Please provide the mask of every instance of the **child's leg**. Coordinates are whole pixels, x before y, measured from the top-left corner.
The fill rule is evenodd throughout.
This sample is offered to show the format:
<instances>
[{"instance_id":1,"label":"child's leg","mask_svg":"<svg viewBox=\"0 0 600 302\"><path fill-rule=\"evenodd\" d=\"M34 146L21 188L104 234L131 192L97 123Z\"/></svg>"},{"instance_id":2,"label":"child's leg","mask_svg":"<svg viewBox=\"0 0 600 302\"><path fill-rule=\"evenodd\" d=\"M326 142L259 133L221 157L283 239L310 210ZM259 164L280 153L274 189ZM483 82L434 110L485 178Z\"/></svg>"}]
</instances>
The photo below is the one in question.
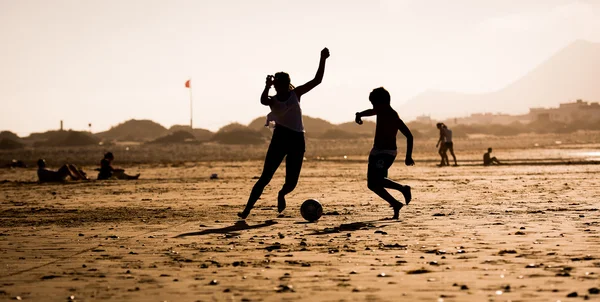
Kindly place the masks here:
<instances>
[{"instance_id":1,"label":"child's leg","mask_svg":"<svg viewBox=\"0 0 600 302\"><path fill-rule=\"evenodd\" d=\"M140 175L139 173L135 175L129 175L125 173L121 174L123 175L123 179L130 180L134 180L138 179Z\"/></svg>"},{"instance_id":2,"label":"child's leg","mask_svg":"<svg viewBox=\"0 0 600 302\"><path fill-rule=\"evenodd\" d=\"M390 181L387 177L387 173L389 168L392 164L395 157L390 155L381 154L379 155L373 155L369 156L369 162L367 179L368 183L368 188L391 205L394 209L394 219L398 219L399 212L403 205L392 196L385 188L384 184L390 185Z\"/></svg>"},{"instance_id":3,"label":"child's leg","mask_svg":"<svg viewBox=\"0 0 600 302\"><path fill-rule=\"evenodd\" d=\"M119 179L126 179L126 177L124 171L125 170L119 169L115 169L112 174L112 178Z\"/></svg>"},{"instance_id":4,"label":"child's leg","mask_svg":"<svg viewBox=\"0 0 600 302\"><path fill-rule=\"evenodd\" d=\"M67 164L68 169L69 168L71 175L72 178L76 180L82 180L86 178L75 165L69 164Z\"/></svg>"},{"instance_id":5,"label":"child's leg","mask_svg":"<svg viewBox=\"0 0 600 302\"><path fill-rule=\"evenodd\" d=\"M457 165L457 162L456 157L453 150L453 145L451 142L450 145L448 148L448 149L450 152L452 156L454 161L454 165ZM448 162L448 159L447 160Z\"/></svg>"},{"instance_id":6,"label":"child's leg","mask_svg":"<svg viewBox=\"0 0 600 302\"><path fill-rule=\"evenodd\" d=\"M286 207L285 195L293 191L297 184L299 178L304 156L304 152L293 152L286 155L286 171L285 182L282 188L279 192L278 197L278 212L283 212Z\"/></svg>"},{"instance_id":7,"label":"child's leg","mask_svg":"<svg viewBox=\"0 0 600 302\"><path fill-rule=\"evenodd\" d=\"M245 219L249 214L254 205L261 195L264 189L268 184L282 161L285 155L285 151L275 145L272 142L268 149L264 164L263 171L259 179L255 184L252 190L250 195L246 206L243 212L237 214L239 217Z\"/></svg>"},{"instance_id":8,"label":"child's leg","mask_svg":"<svg viewBox=\"0 0 600 302\"><path fill-rule=\"evenodd\" d=\"M444 150L444 154L443 154L446 167L447 166L449 166L448 148L445 148Z\"/></svg>"},{"instance_id":9,"label":"child's leg","mask_svg":"<svg viewBox=\"0 0 600 302\"><path fill-rule=\"evenodd\" d=\"M58 170L58 175L62 180L66 179L67 176L69 176L72 178L74 178L71 173L70 169L69 169L68 165L64 164L66 165L61 166Z\"/></svg>"},{"instance_id":10,"label":"child's leg","mask_svg":"<svg viewBox=\"0 0 600 302\"><path fill-rule=\"evenodd\" d=\"M438 151L439 156L440 154L441 159L440 166L444 166L445 164L445 150L444 143L442 143Z\"/></svg>"},{"instance_id":11,"label":"child's leg","mask_svg":"<svg viewBox=\"0 0 600 302\"><path fill-rule=\"evenodd\" d=\"M384 178L383 181L383 185L385 188L389 188L394 189L400 191L403 195L405 199L406 204L407 206L410 202L412 198L411 193L411 187L407 185L405 186L393 181L388 178Z\"/></svg>"},{"instance_id":12,"label":"child's leg","mask_svg":"<svg viewBox=\"0 0 600 302\"><path fill-rule=\"evenodd\" d=\"M383 184L383 180L381 179L369 179L368 182L368 188L375 193L380 197L386 201L392 206L396 205L398 202L385 188Z\"/></svg>"}]
</instances>

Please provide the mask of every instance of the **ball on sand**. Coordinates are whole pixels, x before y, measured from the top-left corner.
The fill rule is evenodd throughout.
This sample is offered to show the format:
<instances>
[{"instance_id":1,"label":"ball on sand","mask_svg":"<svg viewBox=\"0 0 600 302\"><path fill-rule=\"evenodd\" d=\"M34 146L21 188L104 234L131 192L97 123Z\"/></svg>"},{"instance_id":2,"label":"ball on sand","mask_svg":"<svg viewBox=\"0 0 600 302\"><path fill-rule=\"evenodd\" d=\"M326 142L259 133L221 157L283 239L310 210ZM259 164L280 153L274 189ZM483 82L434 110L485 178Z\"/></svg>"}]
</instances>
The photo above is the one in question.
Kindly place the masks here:
<instances>
[{"instance_id":1,"label":"ball on sand","mask_svg":"<svg viewBox=\"0 0 600 302\"><path fill-rule=\"evenodd\" d=\"M321 216L323 212L323 210L321 205L317 200L313 199L309 199L305 201L304 201L302 205L301 206L301 214L303 218L310 222L317 221Z\"/></svg>"}]
</instances>

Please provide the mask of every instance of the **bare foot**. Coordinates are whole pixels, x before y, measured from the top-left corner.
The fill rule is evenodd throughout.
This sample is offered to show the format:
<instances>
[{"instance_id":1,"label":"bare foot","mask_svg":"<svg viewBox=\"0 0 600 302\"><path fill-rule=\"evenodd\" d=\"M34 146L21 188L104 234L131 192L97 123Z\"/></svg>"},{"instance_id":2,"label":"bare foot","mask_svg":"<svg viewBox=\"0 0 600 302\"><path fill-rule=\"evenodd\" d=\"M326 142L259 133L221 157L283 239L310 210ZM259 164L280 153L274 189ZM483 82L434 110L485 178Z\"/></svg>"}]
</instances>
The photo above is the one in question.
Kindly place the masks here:
<instances>
[{"instance_id":1,"label":"bare foot","mask_svg":"<svg viewBox=\"0 0 600 302\"><path fill-rule=\"evenodd\" d=\"M400 190L403 195L405 199L406 205L408 205L412 199L411 191L411 187L407 185L408 186L405 186Z\"/></svg>"},{"instance_id":2,"label":"bare foot","mask_svg":"<svg viewBox=\"0 0 600 302\"><path fill-rule=\"evenodd\" d=\"M244 212L240 212L236 214L238 215L236 216L240 217L240 218L245 220L249 214L249 213Z\"/></svg>"},{"instance_id":3,"label":"bare foot","mask_svg":"<svg viewBox=\"0 0 600 302\"><path fill-rule=\"evenodd\" d=\"M394 213L394 217L393 215L392 219L397 220L399 219L399 213L401 209L403 206L403 204L399 202L397 202L397 204L393 206Z\"/></svg>"},{"instance_id":4,"label":"bare foot","mask_svg":"<svg viewBox=\"0 0 600 302\"><path fill-rule=\"evenodd\" d=\"M278 213L282 213L285 210L286 206L286 201L284 195L279 194L278 197Z\"/></svg>"}]
</instances>

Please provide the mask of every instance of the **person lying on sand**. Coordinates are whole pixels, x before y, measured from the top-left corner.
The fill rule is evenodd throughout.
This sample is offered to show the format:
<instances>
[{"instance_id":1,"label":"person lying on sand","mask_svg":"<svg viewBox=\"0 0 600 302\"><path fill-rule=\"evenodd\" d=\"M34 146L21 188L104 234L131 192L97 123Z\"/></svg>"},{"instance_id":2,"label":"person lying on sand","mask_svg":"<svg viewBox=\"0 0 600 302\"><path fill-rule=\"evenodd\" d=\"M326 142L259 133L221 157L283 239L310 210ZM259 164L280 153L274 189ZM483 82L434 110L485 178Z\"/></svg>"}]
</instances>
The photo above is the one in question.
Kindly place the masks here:
<instances>
[{"instance_id":1,"label":"person lying on sand","mask_svg":"<svg viewBox=\"0 0 600 302\"><path fill-rule=\"evenodd\" d=\"M117 169L113 168L111 164L114 159L112 152L107 152L104 156L100 163L99 173L98 176L98 180L117 179L122 179L129 180L138 179L140 175L139 173L135 175L129 175L124 172L124 169Z\"/></svg>"},{"instance_id":2,"label":"person lying on sand","mask_svg":"<svg viewBox=\"0 0 600 302\"><path fill-rule=\"evenodd\" d=\"M497 164L499 165L500 164L499 159L498 161L496 157L491 157L492 149L493 148L488 148L488 152L483 155L483 165L486 166Z\"/></svg>"},{"instance_id":3,"label":"person lying on sand","mask_svg":"<svg viewBox=\"0 0 600 302\"><path fill-rule=\"evenodd\" d=\"M61 167L56 171L53 171L46 168L46 163L44 159L39 159L37 163L38 167L37 173L39 182L61 182L65 181L68 176L73 180L88 180L87 176L85 172L74 165L70 164L66 164Z\"/></svg>"},{"instance_id":4,"label":"person lying on sand","mask_svg":"<svg viewBox=\"0 0 600 302\"><path fill-rule=\"evenodd\" d=\"M394 198L386 189L387 188L398 190L403 194L407 206L411 200L411 187L407 185L404 186L389 179L388 176L388 170L394 162L397 154L396 137L398 130L407 138L407 148L405 162L406 166L413 166L414 162L412 158L413 141L413 137L409 129L399 117L397 113L390 105L390 93L382 87L373 90L369 95L369 99L374 108L360 112L356 112L355 122L360 125L363 124L361 117L377 115L374 143L368 159L367 183L369 189L386 201L393 207L394 213L393 219L398 219L400 210L404 205Z\"/></svg>"}]
</instances>

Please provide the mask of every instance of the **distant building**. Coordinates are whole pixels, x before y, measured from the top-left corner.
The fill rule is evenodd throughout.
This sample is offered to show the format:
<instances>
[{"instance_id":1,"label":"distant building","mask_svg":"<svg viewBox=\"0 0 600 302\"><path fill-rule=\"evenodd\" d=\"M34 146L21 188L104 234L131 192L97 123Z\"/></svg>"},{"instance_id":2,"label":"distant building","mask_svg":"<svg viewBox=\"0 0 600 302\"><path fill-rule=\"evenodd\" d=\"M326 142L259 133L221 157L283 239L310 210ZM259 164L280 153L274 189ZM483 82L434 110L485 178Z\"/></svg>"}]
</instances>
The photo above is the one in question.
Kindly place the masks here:
<instances>
[{"instance_id":1,"label":"distant building","mask_svg":"<svg viewBox=\"0 0 600 302\"><path fill-rule=\"evenodd\" d=\"M430 116L426 115L420 115L422 116L418 116L415 121L419 123L424 124L433 125L435 123L431 118Z\"/></svg>"},{"instance_id":2,"label":"distant building","mask_svg":"<svg viewBox=\"0 0 600 302\"><path fill-rule=\"evenodd\" d=\"M516 122L526 124L535 121L561 122L566 124L578 121L595 122L600 122L600 105L597 101L589 103L582 100L568 103L561 103L558 108L530 108L529 113L521 115L513 115L498 113L477 113L464 117L452 118L441 121L449 125L484 125L488 124L503 125L508 125ZM417 117L416 121L422 123L433 123L430 117L425 115Z\"/></svg>"},{"instance_id":3,"label":"distant building","mask_svg":"<svg viewBox=\"0 0 600 302\"><path fill-rule=\"evenodd\" d=\"M528 114L533 121L540 120L565 123L571 123L575 121L580 121L595 122L600 121L600 104L596 102L589 103L582 100L577 100L576 102L568 103L561 103L558 108L531 108L529 114Z\"/></svg>"},{"instance_id":4,"label":"distant building","mask_svg":"<svg viewBox=\"0 0 600 302\"><path fill-rule=\"evenodd\" d=\"M469 125L486 124L506 125L511 124L517 122L521 123L525 123L529 122L529 118L525 115L512 115L497 113L476 113L466 117L454 118L443 121L446 123Z\"/></svg>"}]
</instances>

